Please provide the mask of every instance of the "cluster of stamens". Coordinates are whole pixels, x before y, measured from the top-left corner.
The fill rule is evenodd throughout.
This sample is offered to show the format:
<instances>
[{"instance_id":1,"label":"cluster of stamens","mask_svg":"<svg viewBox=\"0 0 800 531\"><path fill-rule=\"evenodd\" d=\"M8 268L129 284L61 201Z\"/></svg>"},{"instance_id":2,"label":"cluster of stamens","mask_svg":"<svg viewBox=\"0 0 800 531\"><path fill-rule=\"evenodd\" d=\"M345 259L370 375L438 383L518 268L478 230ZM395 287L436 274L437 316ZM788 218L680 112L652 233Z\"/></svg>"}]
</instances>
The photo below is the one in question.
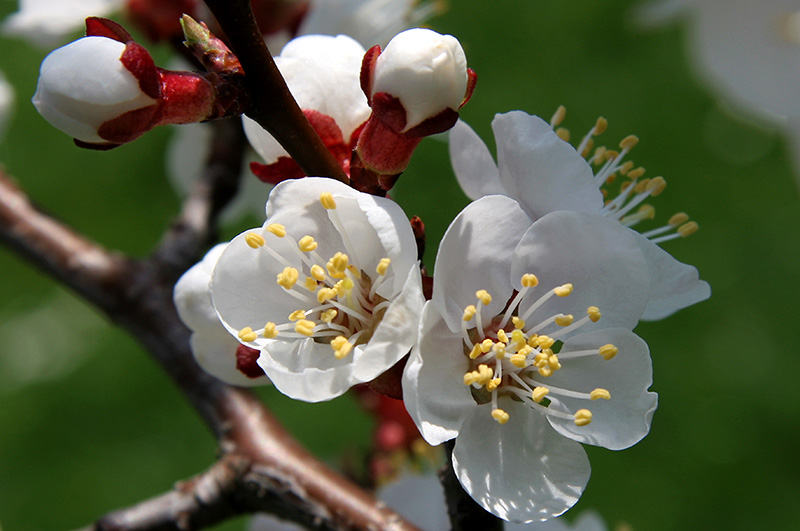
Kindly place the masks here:
<instances>
[{"instance_id":1,"label":"cluster of stamens","mask_svg":"<svg viewBox=\"0 0 800 531\"><path fill-rule=\"evenodd\" d=\"M342 236L345 252L337 252L327 260L317 253L318 244L310 234L295 241L283 225L274 223L265 227L265 231L278 238L290 240L293 256L286 257L271 248L263 235L254 230L245 236L245 243L252 249L266 251L285 268L277 275L276 282L287 294L298 300L300 308L287 316L287 322L279 324L268 322L260 330L245 326L237 335L244 342L255 342L259 337L273 339L279 336L286 340L309 338L330 344L336 359L346 358L355 346L368 342L390 302L375 292L385 279L392 262L389 258L381 258L371 275L350 262L350 256L355 256L353 244L336 210L336 203L331 193L321 193L320 202L327 212L330 220Z\"/></svg>"},{"instance_id":2,"label":"cluster of stamens","mask_svg":"<svg viewBox=\"0 0 800 531\"><path fill-rule=\"evenodd\" d=\"M522 287L508 305L504 313L495 317L489 322L484 322L481 313L482 308L490 304L492 297L486 290L476 291L477 304L465 307L462 320L462 334L465 355L469 356L471 368L464 376L464 384L472 387L473 395L479 403L491 402L493 419L504 425L509 419L508 413L497 407L498 397L503 395L512 397L547 415L573 420L578 427L588 425L593 418L589 409L580 409L572 413L551 407L546 395L595 400L612 398L608 390L599 388L586 391L561 388L545 384L546 379L563 368L562 362L584 356L598 355L609 361L617 354L617 347L607 344L591 350L575 351L559 354L556 350L561 338L588 323L597 322L602 316L596 305L587 308L586 315L576 320L573 315L557 314L531 325L526 322L551 297L568 297L573 291L573 284L564 284L543 295L520 315L518 306L528 292L538 284L537 276L525 273L521 280Z\"/></svg>"},{"instance_id":3,"label":"cluster of stamens","mask_svg":"<svg viewBox=\"0 0 800 531\"><path fill-rule=\"evenodd\" d=\"M642 221L654 218L656 212L653 206L644 202L649 198L659 195L667 187L664 177L644 178L645 170L642 166L636 167L631 160L623 161L626 155L635 147L639 140L635 135L629 135L620 142L618 151L603 146L595 147L594 138L606 130L608 123L605 118L599 117L595 124L583 138L576 149L590 164L598 168L595 172L595 182L602 192L606 202L601 213L620 221L624 226L632 227ZM690 221L687 213L679 212L670 217L667 224L641 234L655 243L659 243L693 234L699 227L695 221ZM565 117L566 109L561 105L552 118L550 123L561 140L570 141L570 131L559 126ZM615 197L608 190L619 176L626 178L621 184Z\"/></svg>"}]
</instances>

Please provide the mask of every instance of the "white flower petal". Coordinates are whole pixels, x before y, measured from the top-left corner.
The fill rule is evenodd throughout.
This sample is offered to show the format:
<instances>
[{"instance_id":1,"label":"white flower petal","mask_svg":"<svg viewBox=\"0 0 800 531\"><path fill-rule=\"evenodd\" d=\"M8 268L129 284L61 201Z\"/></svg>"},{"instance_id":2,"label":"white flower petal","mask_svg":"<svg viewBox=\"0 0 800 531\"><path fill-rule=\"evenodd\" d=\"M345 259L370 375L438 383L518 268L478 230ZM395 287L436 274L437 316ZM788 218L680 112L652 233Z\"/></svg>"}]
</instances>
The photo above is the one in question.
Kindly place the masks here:
<instances>
[{"instance_id":1,"label":"white flower petal","mask_svg":"<svg viewBox=\"0 0 800 531\"><path fill-rule=\"evenodd\" d=\"M531 411L526 405L502 397L497 405L509 414L510 420L502 426L491 417L491 405L478 406L464 422L453 452L453 465L462 487L486 510L508 521L520 523L547 519L560 515L577 502L589 479L590 467L587 456L580 444L564 438L553 430L542 415Z\"/></svg>"},{"instance_id":2,"label":"white flower petal","mask_svg":"<svg viewBox=\"0 0 800 531\"><path fill-rule=\"evenodd\" d=\"M191 348L195 359L202 369L220 380L231 385L247 387L265 385L270 383L267 377L249 378L236 368L236 352L239 345L238 341L223 328L221 323L217 322L217 328L193 333L190 342Z\"/></svg>"},{"instance_id":3,"label":"white flower petal","mask_svg":"<svg viewBox=\"0 0 800 531\"><path fill-rule=\"evenodd\" d=\"M433 302L453 333L460 330L464 307L476 303L475 291L483 289L488 291L493 298L485 315L498 315L507 302L513 290L508 280L511 268L510 256L521 236L530 225L531 221L516 201L504 196L495 195L482 198L470 204L456 217L447 230L440 244L436 260L434 275Z\"/></svg>"},{"instance_id":4,"label":"white flower petal","mask_svg":"<svg viewBox=\"0 0 800 531\"><path fill-rule=\"evenodd\" d=\"M460 185L465 193L470 199L475 200L486 195L499 194L508 195L500 182L498 168L488 148L468 124L459 120L449 133L449 152L454 171Z\"/></svg>"},{"instance_id":5,"label":"white flower petal","mask_svg":"<svg viewBox=\"0 0 800 531\"><path fill-rule=\"evenodd\" d=\"M424 531L439 531L450 528L450 521L447 514L444 490L435 473L416 476L409 475L400 478L379 489L378 498L391 508L406 518L417 527Z\"/></svg>"},{"instance_id":6,"label":"white flower petal","mask_svg":"<svg viewBox=\"0 0 800 531\"><path fill-rule=\"evenodd\" d=\"M566 283L572 283L575 291L567 297L554 297L549 300L527 320L530 326L540 317L545 318L558 313L573 314L576 319L583 317L589 306L598 306L603 317L592 326L632 328L636 326L648 300L649 284L647 265L632 232L615 221L598 215L566 211L559 211L547 215L535 222L525 234L515 250L510 279L518 289L523 274L534 273L540 282L523 300L520 306L521 315L549 290Z\"/></svg>"},{"instance_id":7,"label":"white flower petal","mask_svg":"<svg viewBox=\"0 0 800 531\"><path fill-rule=\"evenodd\" d=\"M2 28L3 33L24 38L36 46L45 47L51 47L63 41L69 33L76 32L83 29L85 19L90 16L105 16L123 7L123 0L19 0L19 10L11 15L3 21Z\"/></svg>"},{"instance_id":8,"label":"white flower petal","mask_svg":"<svg viewBox=\"0 0 800 531\"><path fill-rule=\"evenodd\" d=\"M404 403L409 414L414 420L424 439L431 445L438 445L457 436L463 419L476 407L469 387L464 385L461 375L469 370L468 360L463 354L461 337L449 332L446 325L432 304L428 301L423 310L419 342L407 362L402 381Z\"/></svg>"},{"instance_id":9,"label":"white flower petal","mask_svg":"<svg viewBox=\"0 0 800 531\"><path fill-rule=\"evenodd\" d=\"M656 320L664 318L682 309L709 298L711 293L708 283L699 279L699 273L695 267L678 261L670 254L634 231L639 246L647 262L650 280L650 295L642 319L647 320Z\"/></svg>"},{"instance_id":10,"label":"white flower petal","mask_svg":"<svg viewBox=\"0 0 800 531\"><path fill-rule=\"evenodd\" d=\"M570 210L584 212L599 212L603 204L602 194L595 183L593 173L589 165L570 144L560 139L549 125L540 118L520 111L514 111L504 114L497 114L492 124L498 149L497 157L501 183L508 195L518 200L533 220L555 210Z\"/></svg>"},{"instance_id":11,"label":"white flower petal","mask_svg":"<svg viewBox=\"0 0 800 531\"><path fill-rule=\"evenodd\" d=\"M610 400L599 399L591 401L552 394L553 402L550 407L571 412L584 408L592 411L592 421L588 426L579 427L571 420L547 416L554 429L563 435L579 442L619 450L627 448L641 440L649 431L651 420L657 405L657 394L647 391L652 382L652 370L648 347L644 341L632 332L622 329L605 329L577 335L566 341L560 353L594 349L607 344L612 344L620 350L612 360L605 360L599 354L564 360L561 369L548 378L542 379L544 384L588 393L597 388L608 390L611 396Z\"/></svg>"},{"instance_id":12,"label":"white flower petal","mask_svg":"<svg viewBox=\"0 0 800 531\"><path fill-rule=\"evenodd\" d=\"M209 284L214 267L225 248L227 244L218 244L208 251L201 262L192 267L179 279L174 288L173 298L180 318L191 330L196 332L210 328L217 328L224 331L211 300Z\"/></svg>"},{"instance_id":13,"label":"white flower petal","mask_svg":"<svg viewBox=\"0 0 800 531\"><path fill-rule=\"evenodd\" d=\"M264 348L258 362L277 389L291 398L311 402L327 401L344 394L353 384L353 376L355 365L348 358L337 360L330 345L316 342L310 338L291 342L274 340L270 341Z\"/></svg>"},{"instance_id":14,"label":"white flower petal","mask_svg":"<svg viewBox=\"0 0 800 531\"><path fill-rule=\"evenodd\" d=\"M375 378L392 366L408 353L417 341L420 318L425 300L422 292L421 275L418 267L414 267L410 271L401 292L393 299L369 342L353 360L355 367L354 375L355 379L361 382L367 382Z\"/></svg>"}]
</instances>

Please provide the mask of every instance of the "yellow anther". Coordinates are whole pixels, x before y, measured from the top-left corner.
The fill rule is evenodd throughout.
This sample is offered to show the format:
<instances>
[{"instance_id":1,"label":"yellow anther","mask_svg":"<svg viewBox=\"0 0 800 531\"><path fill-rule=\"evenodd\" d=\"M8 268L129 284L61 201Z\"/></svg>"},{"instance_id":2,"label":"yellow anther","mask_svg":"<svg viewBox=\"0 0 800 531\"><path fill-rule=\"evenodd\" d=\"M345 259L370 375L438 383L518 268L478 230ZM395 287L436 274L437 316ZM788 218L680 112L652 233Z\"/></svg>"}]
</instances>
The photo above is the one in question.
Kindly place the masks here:
<instances>
[{"instance_id":1,"label":"yellow anther","mask_svg":"<svg viewBox=\"0 0 800 531\"><path fill-rule=\"evenodd\" d=\"M533 389L532 395L531 397L536 403L540 403L545 396L549 393L549 389L545 387L540 386Z\"/></svg>"},{"instance_id":2,"label":"yellow anther","mask_svg":"<svg viewBox=\"0 0 800 531\"><path fill-rule=\"evenodd\" d=\"M499 341L503 343L508 344L509 343L509 339L504 330L500 329L502 330L498 330L497 335Z\"/></svg>"},{"instance_id":3,"label":"yellow anther","mask_svg":"<svg viewBox=\"0 0 800 531\"><path fill-rule=\"evenodd\" d=\"M638 210L638 217L642 219L653 219L655 216L655 209L652 205L644 204Z\"/></svg>"},{"instance_id":4,"label":"yellow anther","mask_svg":"<svg viewBox=\"0 0 800 531\"><path fill-rule=\"evenodd\" d=\"M607 150L606 153L606 160L612 160L616 159L619 155L619 152L615 150Z\"/></svg>"},{"instance_id":5,"label":"yellow anther","mask_svg":"<svg viewBox=\"0 0 800 531\"><path fill-rule=\"evenodd\" d=\"M477 311L476 307L473 305L469 305L464 309L463 318L462 316L463 321L467 322L473 319Z\"/></svg>"},{"instance_id":6,"label":"yellow anther","mask_svg":"<svg viewBox=\"0 0 800 531\"><path fill-rule=\"evenodd\" d=\"M552 117L550 122L553 127L560 125L564 119L566 114L566 110L564 106L560 105Z\"/></svg>"},{"instance_id":7,"label":"yellow anther","mask_svg":"<svg viewBox=\"0 0 800 531\"><path fill-rule=\"evenodd\" d=\"M511 334L511 341L517 344L525 345L526 339L524 333L519 329L514 329ZM499 339L499 334L498 337Z\"/></svg>"},{"instance_id":8,"label":"yellow anther","mask_svg":"<svg viewBox=\"0 0 800 531\"><path fill-rule=\"evenodd\" d=\"M508 422L510 416L506 412L501 409L494 409L491 414L494 419L500 424L502 425Z\"/></svg>"},{"instance_id":9,"label":"yellow anther","mask_svg":"<svg viewBox=\"0 0 800 531\"><path fill-rule=\"evenodd\" d=\"M334 256L330 258L326 265L328 273L331 277L338 279L343 279L345 276L345 272L349 263L349 256L338 251Z\"/></svg>"},{"instance_id":10,"label":"yellow anther","mask_svg":"<svg viewBox=\"0 0 800 531\"><path fill-rule=\"evenodd\" d=\"M296 332L308 337L312 337L314 332L314 328L317 324L312 321L303 319L296 322L295 327Z\"/></svg>"},{"instance_id":11,"label":"yellow anther","mask_svg":"<svg viewBox=\"0 0 800 531\"><path fill-rule=\"evenodd\" d=\"M493 378L493 379L489 381L486 385L486 389L490 392L495 390L501 384L502 380L501 378Z\"/></svg>"},{"instance_id":12,"label":"yellow anther","mask_svg":"<svg viewBox=\"0 0 800 531\"><path fill-rule=\"evenodd\" d=\"M524 329L525 325L525 321L520 318L516 316L512 317L512 322L516 330L517 329Z\"/></svg>"},{"instance_id":13,"label":"yellow anther","mask_svg":"<svg viewBox=\"0 0 800 531\"><path fill-rule=\"evenodd\" d=\"M599 348L599 355L606 360L610 360L616 356L618 352L618 348L612 344L607 344Z\"/></svg>"},{"instance_id":14,"label":"yellow anther","mask_svg":"<svg viewBox=\"0 0 800 531\"><path fill-rule=\"evenodd\" d=\"M353 344L348 341L344 336L338 336L331 341L331 346L333 350L336 359L342 359L346 357L352 350Z\"/></svg>"},{"instance_id":15,"label":"yellow anther","mask_svg":"<svg viewBox=\"0 0 800 531\"><path fill-rule=\"evenodd\" d=\"M556 316L554 320L557 325L562 326L567 326L573 323L574 319L573 315L569 314L563 315Z\"/></svg>"},{"instance_id":16,"label":"yellow anther","mask_svg":"<svg viewBox=\"0 0 800 531\"><path fill-rule=\"evenodd\" d=\"M649 191L651 196L654 197L662 193L666 186L666 182L664 178L659 176L652 179L647 187L647 191Z\"/></svg>"},{"instance_id":17,"label":"yellow anther","mask_svg":"<svg viewBox=\"0 0 800 531\"><path fill-rule=\"evenodd\" d=\"M286 230L284 226L280 224L274 223L267 226L266 229L267 231L280 238L283 238L286 234Z\"/></svg>"},{"instance_id":18,"label":"yellow anther","mask_svg":"<svg viewBox=\"0 0 800 531\"><path fill-rule=\"evenodd\" d=\"M321 313L320 320L325 323L331 323L338 314L338 312L335 308L331 308Z\"/></svg>"},{"instance_id":19,"label":"yellow anther","mask_svg":"<svg viewBox=\"0 0 800 531\"><path fill-rule=\"evenodd\" d=\"M391 262L392 261L388 258L382 258L379 262L378 266L376 268L376 272L381 276L385 275Z\"/></svg>"},{"instance_id":20,"label":"yellow anther","mask_svg":"<svg viewBox=\"0 0 800 531\"><path fill-rule=\"evenodd\" d=\"M525 368L527 365L526 359L526 355L518 352L510 357L510 362L515 366L519 368Z\"/></svg>"},{"instance_id":21,"label":"yellow anther","mask_svg":"<svg viewBox=\"0 0 800 531\"><path fill-rule=\"evenodd\" d=\"M538 283L538 278L533 274L524 274L521 279L521 283L523 287L530 288L535 287Z\"/></svg>"},{"instance_id":22,"label":"yellow anther","mask_svg":"<svg viewBox=\"0 0 800 531\"><path fill-rule=\"evenodd\" d=\"M476 382L479 377L479 373L476 371L471 371L466 373L465 372L463 379L464 385L471 385Z\"/></svg>"},{"instance_id":23,"label":"yellow anther","mask_svg":"<svg viewBox=\"0 0 800 531\"><path fill-rule=\"evenodd\" d=\"M517 354L522 355L526 357L533 352L533 348L527 345L523 345L517 352Z\"/></svg>"},{"instance_id":24,"label":"yellow anther","mask_svg":"<svg viewBox=\"0 0 800 531\"><path fill-rule=\"evenodd\" d=\"M694 233L699 229L699 225L694 221L690 221L678 227L677 232L682 237L686 237Z\"/></svg>"},{"instance_id":25,"label":"yellow anther","mask_svg":"<svg viewBox=\"0 0 800 531\"><path fill-rule=\"evenodd\" d=\"M248 246L254 249L258 248L265 245L266 243L265 239L261 235L254 232L251 232L245 235L245 241Z\"/></svg>"},{"instance_id":26,"label":"yellow anther","mask_svg":"<svg viewBox=\"0 0 800 531\"><path fill-rule=\"evenodd\" d=\"M562 366L559 360L558 356L556 354L552 354L548 356L548 364L553 371L561 370Z\"/></svg>"},{"instance_id":27,"label":"yellow anther","mask_svg":"<svg viewBox=\"0 0 800 531\"><path fill-rule=\"evenodd\" d=\"M574 288L571 283L566 283L561 286L557 287L553 290L556 295L560 297L564 297L569 296L572 292Z\"/></svg>"},{"instance_id":28,"label":"yellow anther","mask_svg":"<svg viewBox=\"0 0 800 531\"><path fill-rule=\"evenodd\" d=\"M592 158L594 164L600 164L605 158L606 153L607 149L605 146L601 146L596 148L595 152Z\"/></svg>"},{"instance_id":29,"label":"yellow anther","mask_svg":"<svg viewBox=\"0 0 800 531\"><path fill-rule=\"evenodd\" d=\"M650 179L643 179L643 180L637 183L634 189L634 190L637 194L644 193L649 185L650 181Z\"/></svg>"},{"instance_id":30,"label":"yellow anther","mask_svg":"<svg viewBox=\"0 0 800 531\"><path fill-rule=\"evenodd\" d=\"M320 202L325 209L331 210L336 208L336 203L333 196L330 192L324 192L320 194Z\"/></svg>"},{"instance_id":31,"label":"yellow anther","mask_svg":"<svg viewBox=\"0 0 800 531\"><path fill-rule=\"evenodd\" d=\"M275 322L266 322L263 333L263 337L270 339L277 337L278 333Z\"/></svg>"},{"instance_id":32,"label":"yellow anther","mask_svg":"<svg viewBox=\"0 0 800 531\"><path fill-rule=\"evenodd\" d=\"M319 246L312 236L306 235L299 240L298 245L299 249L304 252L310 252L314 250Z\"/></svg>"},{"instance_id":33,"label":"yellow anther","mask_svg":"<svg viewBox=\"0 0 800 531\"><path fill-rule=\"evenodd\" d=\"M546 377L548 377L552 375L553 371L549 366L546 365L538 368L538 372L541 376Z\"/></svg>"},{"instance_id":34,"label":"yellow anther","mask_svg":"<svg viewBox=\"0 0 800 531\"><path fill-rule=\"evenodd\" d=\"M596 322L600 319L602 314L601 313L598 307L594 306L589 306L591 307L587 308L587 313L589 317L592 322Z\"/></svg>"},{"instance_id":35,"label":"yellow anther","mask_svg":"<svg viewBox=\"0 0 800 531\"><path fill-rule=\"evenodd\" d=\"M602 116L598 118L593 130L593 135L599 135L603 133L607 129L608 121Z\"/></svg>"},{"instance_id":36,"label":"yellow anther","mask_svg":"<svg viewBox=\"0 0 800 531\"><path fill-rule=\"evenodd\" d=\"M492 340L487 338L481 342L481 349L483 353L486 353L493 349L494 343Z\"/></svg>"},{"instance_id":37,"label":"yellow anther","mask_svg":"<svg viewBox=\"0 0 800 531\"><path fill-rule=\"evenodd\" d=\"M566 142L569 142L570 138L570 131L566 128L560 127L555 130L556 135L561 139Z\"/></svg>"},{"instance_id":38,"label":"yellow anther","mask_svg":"<svg viewBox=\"0 0 800 531\"><path fill-rule=\"evenodd\" d=\"M353 289L354 285L353 281L349 278L344 278L335 284L334 289L337 295L341 297L346 295Z\"/></svg>"},{"instance_id":39,"label":"yellow anther","mask_svg":"<svg viewBox=\"0 0 800 531\"><path fill-rule=\"evenodd\" d=\"M478 368L479 379L477 380L480 385L484 386L493 378L494 374L493 370L486 365L482 363Z\"/></svg>"},{"instance_id":40,"label":"yellow anther","mask_svg":"<svg viewBox=\"0 0 800 531\"><path fill-rule=\"evenodd\" d=\"M632 181L628 181L626 182L625 182L621 185L620 190L622 192L626 191L629 187L633 184Z\"/></svg>"},{"instance_id":41,"label":"yellow anther","mask_svg":"<svg viewBox=\"0 0 800 531\"><path fill-rule=\"evenodd\" d=\"M687 213L682 212L678 212L671 217L667 223L671 226L676 227L688 221L689 217Z\"/></svg>"},{"instance_id":42,"label":"yellow anther","mask_svg":"<svg viewBox=\"0 0 800 531\"><path fill-rule=\"evenodd\" d=\"M313 265L310 271L311 275L315 280L320 281L324 281L326 277L325 271L321 266L317 265Z\"/></svg>"},{"instance_id":43,"label":"yellow anther","mask_svg":"<svg viewBox=\"0 0 800 531\"><path fill-rule=\"evenodd\" d=\"M619 173L624 176L626 175L633 169L634 165L633 161L629 160L622 164L619 169Z\"/></svg>"},{"instance_id":44,"label":"yellow anther","mask_svg":"<svg viewBox=\"0 0 800 531\"><path fill-rule=\"evenodd\" d=\"M314 278L310 277L306 277L304 283L305 287L310 291L312 291L312 292L316 290L318 286L317 282Z\"/></svg>"},{"instance_id":45,"label":"yellow anther","mask_svg":"<svg viewBox=\"0 0 800 531\"><path fill-rule=\"evenodd\" d=\"M595 400L599 399L610 400L611 398L610 392L607 390L602 388L598 388L591 391L590 396L590 400Z\"/></svg>"},{"instance_id":46,"label":"yellow anther","mask_svg":"<svg viewBox=\"0 0 800 531\"><path fill-rule=\"evenodd\" d=\"M475 294L479 301L484 305L488 305L491 303L492 299L491 295L485 290L479 290Z\"/></svg>"},{"instance_id":47,"label":"yellow anther","mask_svg":"<svg viewBox=\"0 0 800 531\"><path fill-rule=\"evenodd\" d=\"M305 311L303 310L296 310L289 315L288 319L292 322L298 321L305 318Z\"/></svg>"},{"instance_id":48,"label":"yellow anther","mask_svg":"<svg viewBox=\"0 0 800 531\"><path fill-rule=\"evenodd\" d=\"M629 150L633 148L639 141L638 137L634 135L629 135L623 139L620 143L620 148Z\"/></svg>"},{"instance_id":49,"label":"yellow anther","mask_svg":"<svg viewBox=\"0 0 800 531\"><path fill-rule=\"evenodd\" d=\"M550 349L555 343L555 339L544 335L539 336L538 346L544 350Z\"/></svg>"},{"instance_id":50,"label":"yellow anther","mask_svg":"<svg viewBox=\"0 0 800 531\"><path fill-rule=\"evenodd\" d=\"M317 291L317 299L319 303L323 303L336 297L337 294L335 289L327 288L322 288Z\"/></svg>"},{"instance_id":51,"label":"yellow anther","mask_svg":"<svg viewBox=\"0 0 800 531\"><path fill-rule=\"evenodd\" d=\"M245 327L238 332L238 338L245 342L251 342L255 341L258 336L252 329L251 327Z\"/></svg>"},{"instance_id":52,"label":"yellow anther","mask_svg":"<svg viewBox=\"0 0 800 531\"><path fill-rule=\"evenodd\" d=\"M594 139L590 138L586 143L581 153L580 153L582 157L587 158L594 148Z\"/></svg>"},{"instance_id":53,"label":"yellow anther","mask_svg":"<svg viewBox=\"0 0 800 531\"><path fill-rule=\"evenodd\" d=\"M615 181L617 177L617 173L611 173L605 180L605 184L611 184ZM604 189L600 191L603 193L603 198L606 198L608 194L607 190Z\"/></svg>"},{"instance_id":54,"label":"yellow anther","mask_svg":"<svg viewBox=\"0 0 800 531\"><path fill-rule=\"evenodd\" d=\"M639 178L645 174L645 170L642 166L632 170L628 173L627 177L632 180L638 179ZM638 188L637 191L638 193Z\"/></svg>"},{"instance_id":55,"label":"yellow anther","mask_svg":"<svg viewBox=\"0 0 800 531\"><path fill-rule=\"evenodd\" d=\"M589 410L585 409L579 409L574 415L574 423L578 426L585 426L591 423L592 419L592 414Z\"/></svg>"},{"instance_id":56,"label":"yellow anther","mask_svg":"<svg viewBox=\"0 0 800 531\"><path fill-rule=\"evenodd\" d=\"M505 357L506 345L503 343L499 342L494 344L492 350L494 354L497 359L502 359Z\"/></svg>"},{"instance_id":57,"label":"yellow anther","mask_svg":"<svg viewBox=\"0 0 800 531\"><path fill-rule=\"evenodd\" d=\"M292 288L296 283L299 277L299 273L297 269L292 267L285 267L282 273L277 274L277 283L284 288L288 290Z\"/></svg>"},{"instance_id":58,"label":"yellow anther","mask_svg":"<svg viewBox=\"0 0 800 531\"><path fill-rule=\"evenodd\" d=\"M481 348L481 344L480 343L476 343L473 347L469 355L470 359L475 359L480 356L483 352Z\"/></svg>"},{"instance_id":59,"label":"yellow anther","mask_svg":"<svg viewBox=\"0 0 800 531\"><path fill-rule=\"evenodd\" d=\"M351 273L353 277L357 279L361 279L362 278L361 271L355 266L351 264L347 266L347 270Z\"/></svg>"}]
</instances>

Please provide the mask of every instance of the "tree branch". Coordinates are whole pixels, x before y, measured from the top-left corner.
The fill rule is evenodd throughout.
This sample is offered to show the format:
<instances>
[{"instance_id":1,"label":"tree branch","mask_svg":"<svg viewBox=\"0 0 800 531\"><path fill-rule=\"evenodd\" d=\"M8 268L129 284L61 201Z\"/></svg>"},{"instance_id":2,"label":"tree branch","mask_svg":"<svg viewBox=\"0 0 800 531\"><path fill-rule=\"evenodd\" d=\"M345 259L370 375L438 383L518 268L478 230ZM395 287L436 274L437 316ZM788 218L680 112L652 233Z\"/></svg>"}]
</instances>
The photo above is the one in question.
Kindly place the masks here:
<instances>
[{"instance_id":1,"label":"tree branch","mask_svg":"<svg viewBox=\"0 0 800 531\"><path fill-rule=\"evenodd\" d=\"M447 463L439 472L439 478L445 493L447 509L453 531L468 531L479 528L483 531L500 531L504 529L503 521L486 511L467 494L459 482L455 474L452 463L452 452L455 445L455 440L444 442L447 459Z\"/></svg>"},{"instance_id":2,"label":"tree branch","mask_svg":"<svg viewBox=\"0 0 800 531\"><path fill-rule=\"evenodd\" d=\"M273 60L270 52L267 48L252 11L249 0L205 0L224 32L233 51L239 59L245 73L245 81L250 97L250 106L245 113L267 130L295 160L307 175L331 177L346 183L350 182L341 166L327 149L298 106Z\"/></svg>"}]
</instances>

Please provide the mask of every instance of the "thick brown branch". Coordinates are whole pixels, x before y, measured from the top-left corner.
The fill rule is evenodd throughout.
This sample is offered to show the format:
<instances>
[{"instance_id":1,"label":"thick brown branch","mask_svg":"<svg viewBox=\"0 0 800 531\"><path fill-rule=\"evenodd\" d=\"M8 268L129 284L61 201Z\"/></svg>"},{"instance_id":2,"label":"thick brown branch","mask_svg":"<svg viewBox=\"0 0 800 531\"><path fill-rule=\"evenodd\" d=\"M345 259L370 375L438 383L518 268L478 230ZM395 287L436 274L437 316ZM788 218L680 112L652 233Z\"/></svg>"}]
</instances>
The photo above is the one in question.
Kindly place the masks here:
<instances>
[{"instance_id":1,"label":"thick brown branch","mask_svg":"<svg viewBox=\"0 0 800 531\"><path fill-rule=\"evenodd\" d=\"M448 515L451 521L452 531L468 531L479 528L483 531L503 531L503 521L486 511L473 500L465 491L456 477L452 464L452 452L455 445L454 441L449 441L444 444L447 456L447 464L439 472L439 478L445 493Z\"/></svg>"},{"instance_id":2,"label":"thick brown branch","mask_svg":"<svg viewBox=\"0 0 800 531\"><path fill-rule=\"evenodd\" d=\"M245 80L250 96L250 107L245 113L272 134L275 138L297 162L307 175L332 177L345 183L349 180L336 160L324 145L296 103L275 64L258 27L251 9L249 0L205 0L224 31L245 72Z\"/></svg>"}]
</instances>

